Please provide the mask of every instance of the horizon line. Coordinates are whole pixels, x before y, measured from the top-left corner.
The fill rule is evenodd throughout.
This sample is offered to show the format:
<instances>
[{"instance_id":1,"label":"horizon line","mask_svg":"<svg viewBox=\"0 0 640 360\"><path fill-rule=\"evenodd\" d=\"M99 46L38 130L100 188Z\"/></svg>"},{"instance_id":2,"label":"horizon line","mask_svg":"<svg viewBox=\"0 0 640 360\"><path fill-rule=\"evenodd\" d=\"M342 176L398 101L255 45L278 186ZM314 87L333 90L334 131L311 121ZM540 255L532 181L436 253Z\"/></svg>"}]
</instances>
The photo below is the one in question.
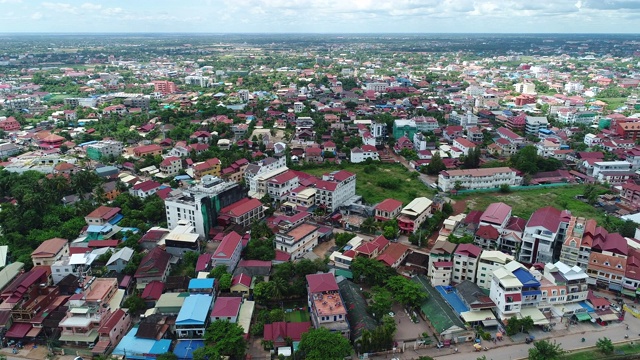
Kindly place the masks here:
<instances>
[{"instance_id":1,"label":"horizon line","mask_svg":"<svg viewBox=\"0 0 640 360\"><path fill-rule=\"evenodd\" d=\"M26 32L17 31L13 32L0 32L0 35L110 35L141 34L166 35L269 35L640 35L640 32L210 32L176 31L172 32L158 31L138 31L122 32L114 31L80 32L64 32L32 31Z\"/></svg>"}]
</instances>

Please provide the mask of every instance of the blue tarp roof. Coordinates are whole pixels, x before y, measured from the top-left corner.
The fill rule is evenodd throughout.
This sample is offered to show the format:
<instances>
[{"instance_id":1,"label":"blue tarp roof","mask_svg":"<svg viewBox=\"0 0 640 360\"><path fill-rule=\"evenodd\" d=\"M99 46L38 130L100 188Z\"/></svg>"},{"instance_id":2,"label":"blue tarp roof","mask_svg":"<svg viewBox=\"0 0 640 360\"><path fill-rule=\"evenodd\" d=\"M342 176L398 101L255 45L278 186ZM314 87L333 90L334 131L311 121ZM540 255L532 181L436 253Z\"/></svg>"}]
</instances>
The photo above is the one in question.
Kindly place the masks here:
<instances>
[{"instance_id":1,"label":"blue tarp roof","mask_svg":"<svg viewBox=\"0 0 640 360\"><path fill-rule=\"evenodd\" d=\"M214 286L214 281L216 281L212 278L207 278L205 279L191 279L189 283L189 289L212 289Z\"/></svg>"},{"instance_id":2,"label":"blue tarp roof","mask_svg":"<svg viewBox=\"0 0 640 360\"><path fill-rule=\"evenodd\" d=\"M171 340L164 339L162 340L156 340L140 338L136 338L135 335L139 329L135 325L118 344L112 353L114 355L126 356L127 359L134 359L138 360L155 359L155 356L145 356L145 354L154 355L165 354L169 349L171 344Z\"/></svg>"},{"instance_id":3,"label":"blue tarp roof","mask_svg":"<svg viewBox=\"0 0 640 360\"><path fill-rule=\"evenodd\" d=\"M590 306L584 301L582 301L578 303L581 307L587 310L587 312L594 312L594 309Z\"/></svg>"},{"instance_id":4,"label":"blue tarp roof","mask_svg":"<svg viewBox=\"0 0 640 360\"><path fill-rule=\"evenodd\" d=\"M107 233L111 231L112 230L112 226L111 224L107 224L102 226L100 225L89 225L87 229L87 232L92 233Z\"/></svg>"},{"instance_id":5,"label":"blue tarp roof","mask_svg":"<svg viewBox=\"0 0 640 360\"><path fill-rule=\"evenodd\" d=\"M110 220L109 219L109 224L114 225L116 224L123 219L124 216L122 214L118 214L115 216Z\"/></svg>"},{"instance_id":6,"label":"blue tarp roof","mask_svg":"<svg viewBox=\"0 0 640 360\"><path fill-rule=\"evenodd\" d=\"M525 296L541 295L542 292L539 290L533 290L531 291L522 291L522 295Z\"/></svg>"},{"instance_id":7,"label":"blue tarp roof","mask_svg":"<svg viewBox=\"0 0 640 360\"><path fill-rule=\"evenodd\" d=\"M179 359L193 359L193 351L201 347L204 347L204 340L184 340L178 342L175 346L173 352Z\"/></svg>"},{"instance_id":8,"label":"blue tarp roof","mask_svg":"<svg viewBox=\"0 0 640 360\"><path fill-rule=\"evenodd\" d=\"M213 300L212 296L201 294L191 295L185 299L176 320L176 325L197 325L204 324L209 315L209 311Z\"/></svg>"},{"instance_id":9,"label":"blue tarp roof","mask_svg":"<svg viewBox=\"0 0 640 360\"><path fill-rule=\"evenodd\" d=\"M179 181L184 180L188 180L192 178L188 175L179 175L174 177L174 180Z\"/></svg>"},{"instance_id":10,"label":"blue tarp roof","mask_svg":"<svg viewBox=\"0 0 640 360\"><path fill-rule=\"evenodd\" d=\"M527 270L522 268L519 268L512 272L516 277L523 285L523 287L540 286L540 282Z\"/></svg>"}]
</instances>

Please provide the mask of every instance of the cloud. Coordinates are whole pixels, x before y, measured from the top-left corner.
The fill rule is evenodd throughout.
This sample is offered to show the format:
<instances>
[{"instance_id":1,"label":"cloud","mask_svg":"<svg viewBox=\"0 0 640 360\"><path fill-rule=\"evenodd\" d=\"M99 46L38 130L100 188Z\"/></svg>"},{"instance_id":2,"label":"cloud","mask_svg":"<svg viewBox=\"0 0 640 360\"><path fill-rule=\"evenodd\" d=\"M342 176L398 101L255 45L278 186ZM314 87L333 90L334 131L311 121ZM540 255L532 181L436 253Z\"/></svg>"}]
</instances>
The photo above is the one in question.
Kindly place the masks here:
<instances>
[{"instance_id":1,"label":"cloud","mask_svg":"<svg viewBox=\"0 0 640 360\"><path fill-rule=\"evenodd\" d=\"M78 12L77 8L76 8L72 5L68 3L58 3L44 2L40 5L45 8L53 11L66 13L77 14Z\"/></svg>"},{"instance_id":2,"label":"cloud","mask_svg":"<svg viewBox=\"0 0 640 360\"><path fill-rule=\"evenodd\" d=\"M96 10L100 10L102 7L102 5L98 4L88 3L84 3L79 7L82 9L91 10L95 11Z\"/></svg>"},{"instance_id":3,"label":"cloud","mask_svg":"<svg viewBox=\"0 0 640 360\"><path fill-rule=\"evenodd\" d=\"M33 20L39 20L43 18L43 14L40 12L36 12L32 14L31 14L30 18Z\"/></svg>"}]
</instances>

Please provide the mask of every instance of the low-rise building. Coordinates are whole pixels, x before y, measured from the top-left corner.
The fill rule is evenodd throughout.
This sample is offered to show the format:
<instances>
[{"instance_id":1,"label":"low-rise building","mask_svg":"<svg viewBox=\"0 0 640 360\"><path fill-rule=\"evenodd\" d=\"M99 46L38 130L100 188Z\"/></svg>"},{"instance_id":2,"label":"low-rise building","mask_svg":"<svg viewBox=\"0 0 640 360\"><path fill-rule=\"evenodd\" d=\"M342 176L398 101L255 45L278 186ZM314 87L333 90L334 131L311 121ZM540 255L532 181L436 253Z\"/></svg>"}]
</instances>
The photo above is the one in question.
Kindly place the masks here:
<instances>
[{"instance_id":1,"label":"low-rise building","mask_svg":"<svg viewBox=\"0 0 640 360\"><path fill-rule=\"evenodd\" d=\"M503 185L514 186L521 185L522 177L517 174L516 170L506 167L488 168L460 170L445 170L440 173L438 179L438 186L444 191L450 191L458 189L481 189L498 188Z\"/></svg>"},{"instance_id":2,"label":"low-rise building","mask_svg":"<svg viewBox=\"0 0 640 360\"><path fill-rule=\"evenodd\" d=\"M246 198L221 209L217 220L220 225L226 226L231 224L235 224L247 228L253 223L260 220L264 217L264 208L262 202L259 200L251 198Z\"/></svg>"},{"instance_id":3,"label":"low-rise building","mask_svg":"<svg viewBox=\"0 0 640 360\"><path fill-rule=\"evenodd\" d=\"M401 201L389 198L384 200L378 204L374 208L375 212L374 216L377 221L387 221L395 219L400 213L402 208L402 203Z\"/></svg>"},{"instance_id":4,"label":"low-rise building","mask_svg":"<svg viewBox=\"0 0 640 360\"><path fill-rule=\"evenodd\" d=\"M224 321L228 321L232 323L237 323L243 299L242 297L220 297L216 299L211 312L210 317L211 322L220 320Z\"/></svg>"},{"instance_id":5,"label":"low-rise building","mask_svg":"<svg viewBox=\"0 0 640 360\"><path fill-rule=\"evenodd\" d=\"M41 243L31 254L31 256L34 266L46 265L49 266L61 259L69 256L69 243L67 239L57 238L52 238Z\"/></svg>"},{"instance_id":6,"label":"low-rise building","mask_svg":"<svg viewBox=\"0 0 640 360\"><path fill-rule=\"evenodd\" d=\"M143 257L137 270L134 276L137 282L136 288L140 290L144 289L149 282L156 281L166 282L167 277L170 269L170 263L171 255L160 247L156 247L150 251Z\"/></svg>"},{"instance_id":7,"label":"low-rise building","mask_svg":"<svg viewBox=\"0 0 640 360\"><path fill-rule=\"evenodd\" d=\"M425 197L417 197L400 211L400 214L397 219L399 228L401 232L408 234L417 232L420 227L431 214L432 201Z\"/></svg>"},{"instance_id":8,"label":"low-rise building","mask_svg":"<svg viewBox=\"0 0 640 360\"><path fill-rule=\"evenodd\" d=\"M210 322L209 311L210 313L213 301L213 297L211 295L201 294L193 294L185 298L182 306L175 321L175 329L178 339L198 339L202 338L207 327Z\"/></svg>"},{"instance_id":9,"label":"low-rise building","mask_svg":"<svg viewBox=\"0 0 640 360\"><path fill-rule=\"evenodd\" d=\"M213 268L220 265L226 266L229 273L233 273L240 259L242 248L242 237L234 231L233 231L226 235L225 235L222 241L214 253L211 260Z\"/></svg>"},{"instance_id":10,"label":"low-rise building","mask_svg":"<svg viewBox=\"0 0 640 360\"><path fill-rule=\"evenodd\" d=\"M348 339L350 336L350 329L347 317L347 310L341 296L335 277L332 273L324 273L322 274L311 274L306 276L307 282L308 304L311 314L311 322L315 328L323 327L333 332L339 332Z\"/></svg>"},{"instance_id":11,"label":"low-rise building","mask_svg":"<svg viewBox=\"0 0 640 360\"><path fill-rule=\"evenodd\" d=\"M275 250L281 250L291 255L291 259L296 259L300 258L313 249L318 243L318 226L306 223L302 223L290 229L277 233L274 242Z\"/></svg>"}]
</instances>

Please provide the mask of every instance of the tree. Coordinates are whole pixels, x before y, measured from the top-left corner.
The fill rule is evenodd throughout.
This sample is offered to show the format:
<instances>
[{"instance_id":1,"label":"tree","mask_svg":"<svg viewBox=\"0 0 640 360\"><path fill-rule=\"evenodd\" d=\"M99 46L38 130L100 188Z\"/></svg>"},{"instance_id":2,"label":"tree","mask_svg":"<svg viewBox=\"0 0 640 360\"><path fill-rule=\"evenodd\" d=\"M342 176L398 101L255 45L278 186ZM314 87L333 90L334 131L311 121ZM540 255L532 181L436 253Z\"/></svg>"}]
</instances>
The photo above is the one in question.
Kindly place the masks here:
<instances>
[{"instance_id":1,"label":"tree","mask_svg":"<svg viewBox=\"0 0 640 360\"><path fill-rule=\"evenodd\" d=\"M429 175L437 175L442 171L446 169L446 167L443 161L438 152L436 152L432 157L430 163L427 165L426 169L426 173Z\"/></svg>"},{"instance_id":2,"label":"tree","mask_svg":"<svg viewBox=\"0 0 640 360\"><path fill-rule=\"evenodd\" d=\"M305 359L312 360L341 360L348 356L352 353L352 347L348 340L338 332L332 332L322 327L315 329L311 329L309 332L302 334L301 340L299 344L299 351Z\"/></svg>"},{"instance_id":3,"label":"tree","mask_svg":"<svg viewBox=\"0 0 640 360\"><path fill-rule=\"evenodd\" d=\"M232 281L232 275L228 273L224 273L219 279L219 286L220 290L228 291L230 289Z\"/></svg>"},{"instance_id":4,"label":"tree","mask_svg":"<svg viewBox=\"0 0 640 360\"><path fill-rule=\"evenodd\" d=\"M168 353L161 354L156 357L157 360L178 360L178 356L171 352L166 352Z\"/></svg>"},{"instance_id":5,"label":"tree","mask_svg":"<svg viewBox=\"0 0 640 360\"><path fill-rule=\"evenodd\" d=\"M538 171L538 165L537 158L538 160L537 149L532 145L527 145L519 150L518 152L511 157L510 162L512 166L526 174L536 174Z\"/></svg>"},{"instance_id":6,"label":"tree","mask_svg":"<svg viewBox=\"0 0 640 360\"><path fill-rule=\"evenodd\" d=\"M509 184L501 184L500 187L500 192L503 193L509 193L511 192L511 188Z\"/></svg>"},{"instance_id":7,"label":"tree","mask_svg":"<svg viewBox=\"0 0 640 360\"><path fill-rule=\"evenodd\" d=\"M534 343L532 348L529 349L529 353L528 360L555 360L560 358L565 352L555 341L551 342L546 340L539 340Z\"/></svg>"},{"instance_id":8,"label":"tree","mask_svg":"<svg viewBox=\"0 0 640 360\"><path fill-rule=\"evenodd\" d=\"M619 229L619 234L625 237L634 238L635 236L636 229L638 228L638 224L631 220L626 220L626 221L622 223Z\"/></svg>"},{"instance_id":9,"label":"tree","mask_svg":"<svg viewBox=\"0 0 640 360\"><path fill-rule=\"evenodd\" d=\"M405 306L416 307L420 305L427 297L427 294L425 293L420 285L410 280L403 276L397 275L391 277L386 281L385 286L394 296L396 300Z\"/></svg>"},{"instance_id":10,"label":"tree","mask_svg":"<svg viewBox=\"0 0 640 360\"><path fill-rule=\"evenodd\" d=\"M372 302L368 305L368 310L377 321L381 320L385 314L388 314L391 310L392 305L393 301L391 293L386 289L382 287L377 286L372 289L373 291Z\"/></svg>"},{"instance_id":11,"label":"tree","mask_svg":"<svg viewBox=\"0 0 640 360\"><path fill-rule=\"evenodd\" d=\"M611 340L612 339L610 339L606 337L602 337L604 338L599 338L596 343L596 348L604 354L607 355L612 354L614 350L614 346Z\"/></svg>"},{"instance_id":12,"label":"tree","mask_svg":"<svg viewBox=\"0 0 640 360\"><path fill-rule=\"evenodd\" d=\"M254 290L253 293L255 301L259 304L266 304L270 300L272 296L272 292L273 284L270 282L260 282L254 286Z\"/></svg>"},{"instance_id":13,"label":"tree","mask_svg":"<svg viewBox=\"0 0 640 360\"><path fill-rule=\"evenodd\" d=\"M353 278L355 282L361 283L372 286L377 285L381 287L392 274L396 274L394 270L386 266L381 262L377 260L364 257L356 257L350 266L353 274Z\"/></svg>"},{"instance_id":14,"label":"tree","mask_svg":"<svg viewBox=\"0 0 640 360\"><path fill-rule=\"evenodd\" d=\"M226 320L222 321L218 320L211 323L205 331L204 337L205 347L210 349L203 351L221 356L228 356L234 359L240 359L245 357L247 343L244 337L244 329L237 324L231 323ZM197 349L194 353L194 360L196 353Z\"/></svg>"},{"instance_id":15,"label":"tree","mask_svg":"<svg viewBox=\"0 0 640 360\"><path fill-rule=\"evenodd\" d=\"M372 217L367 217L363 222L360 227L360 229L364 232L369 233L373 233L377 227L377 225L374 218Z\"/></svg>"},{"instance_id":16,"label":"tree","mask_svg":"<svg viewBox=\"0 0 640 360\"><path fill-rule=\"evenodd\" d=\"M128 309L130 313L136 314L140 312L145 309L146 309L146 305L143 299L140 297L136 295L131 295L133 296L129 296L124 302L122 306Z\"/></svg>"},{"instance_id":17,"label":"tree","mask_svg":"<svg viewBox=\"0 0 640 360\"><path fill-rule=\"evenodd\" d=\"M355 233L345 232L341 233L339 233L335 235L335 244L340 248L341 248L347 244L349 240L353 239L357 235Z\"/></svg>"},{"instance_id":18,"label":"tree","mask_svg":"<svg viewBox=\"0 0 640 360\"><path fill-rule=\"evenodd\" d=\"M219 265L212 269L209 274L207 278L212 278L220 280L222 276L228 273L227 271L227 267L224 265Z\"/></svg>"}]
</instances>

